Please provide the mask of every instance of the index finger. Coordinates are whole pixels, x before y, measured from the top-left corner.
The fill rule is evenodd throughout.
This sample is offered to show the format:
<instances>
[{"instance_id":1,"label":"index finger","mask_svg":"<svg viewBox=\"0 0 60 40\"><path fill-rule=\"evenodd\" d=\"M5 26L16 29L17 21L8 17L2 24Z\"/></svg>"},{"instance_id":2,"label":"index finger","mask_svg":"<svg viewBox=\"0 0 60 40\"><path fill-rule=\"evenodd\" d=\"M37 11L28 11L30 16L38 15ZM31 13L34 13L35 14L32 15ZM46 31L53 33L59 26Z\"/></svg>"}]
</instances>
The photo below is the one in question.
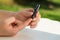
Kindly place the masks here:
<instances>
[{"instance_id":1,"label":"index finger","mask_svg":"<svg viewBox=\"0 0 60 40\"><path fill-rule=\"evenodd\" d=\"M29 9L25 9L25 11L32 12L35 10L32 8L27 8Z\"/></svg>"}]
</instances>

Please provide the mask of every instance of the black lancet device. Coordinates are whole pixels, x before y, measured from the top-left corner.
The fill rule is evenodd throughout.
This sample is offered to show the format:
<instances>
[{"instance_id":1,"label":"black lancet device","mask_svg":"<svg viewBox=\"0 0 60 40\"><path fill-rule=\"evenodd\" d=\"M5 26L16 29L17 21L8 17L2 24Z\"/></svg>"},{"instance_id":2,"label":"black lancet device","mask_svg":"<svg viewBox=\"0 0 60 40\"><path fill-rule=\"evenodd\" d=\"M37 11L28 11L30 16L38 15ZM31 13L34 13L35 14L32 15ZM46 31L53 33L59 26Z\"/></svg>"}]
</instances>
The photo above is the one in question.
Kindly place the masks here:
<instances>
[{"instance_id":1,"label":"black lancet device","mask_svg":"<svg viewBox=\"0 0 60 40\"><path fill-rule=\"evenodd\" d=\"M33 20L36 16L36 12L37 13L40 7L40 3L39 5L38 3L34 9L33 15L31 17Z\"/></svg>"}]
</instances>

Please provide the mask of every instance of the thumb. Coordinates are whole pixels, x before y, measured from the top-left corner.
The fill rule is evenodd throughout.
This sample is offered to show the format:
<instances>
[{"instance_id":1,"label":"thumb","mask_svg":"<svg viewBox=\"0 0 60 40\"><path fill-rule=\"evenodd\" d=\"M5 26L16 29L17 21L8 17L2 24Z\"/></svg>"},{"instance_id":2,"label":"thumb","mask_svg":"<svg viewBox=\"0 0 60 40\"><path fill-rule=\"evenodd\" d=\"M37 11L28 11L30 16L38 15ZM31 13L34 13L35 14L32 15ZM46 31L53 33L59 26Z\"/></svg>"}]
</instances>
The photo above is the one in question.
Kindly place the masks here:
<instances>
[{"instance_id":1,"label":"thumb","mask_svg":"<svg viewBox=\"0 0 60 40\"><path fill-rule=\"evenodd\" d=\"M23 22L24 26L27 26L32 20L32 18L27 19L24 23Z\"/></svg>"},{"instance_id":2,"label":"thumb","mask_svg":"<svg viewBox=\"0 0 60 40\"><path fill-rule=\"evenodd\" d=\"M32 20L30 17L29 19L28 19L19 26L19 30L20 30L26 27Z\"/></svg>"}]
</instances>

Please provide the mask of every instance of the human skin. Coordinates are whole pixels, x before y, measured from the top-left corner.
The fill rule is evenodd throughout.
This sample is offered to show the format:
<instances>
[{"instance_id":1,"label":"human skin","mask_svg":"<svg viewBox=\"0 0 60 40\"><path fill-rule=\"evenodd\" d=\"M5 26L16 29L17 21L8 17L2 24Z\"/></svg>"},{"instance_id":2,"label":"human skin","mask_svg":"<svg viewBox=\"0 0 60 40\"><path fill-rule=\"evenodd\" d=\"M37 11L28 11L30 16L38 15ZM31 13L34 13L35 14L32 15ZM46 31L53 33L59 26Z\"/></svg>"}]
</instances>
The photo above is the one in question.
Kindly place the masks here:
<instances>
[{"instance_id":1,"label":"human skin","mask_svg":"<svg viewBox=\"0 0 60 40\"><path fill-rule=\"evenodd\" d=\"M27 9L25 9L19 12L10 12L2 10L0 10L0 36L10 36L8 37L12 36L16 35L16 34L27 26L28 26L29 24L30 28L35 28L40 18L40 15L38 11L36 15L36 16L33 20L31 17L33 13L34 10L31 8Z\"/></svg>"}]
</instances>

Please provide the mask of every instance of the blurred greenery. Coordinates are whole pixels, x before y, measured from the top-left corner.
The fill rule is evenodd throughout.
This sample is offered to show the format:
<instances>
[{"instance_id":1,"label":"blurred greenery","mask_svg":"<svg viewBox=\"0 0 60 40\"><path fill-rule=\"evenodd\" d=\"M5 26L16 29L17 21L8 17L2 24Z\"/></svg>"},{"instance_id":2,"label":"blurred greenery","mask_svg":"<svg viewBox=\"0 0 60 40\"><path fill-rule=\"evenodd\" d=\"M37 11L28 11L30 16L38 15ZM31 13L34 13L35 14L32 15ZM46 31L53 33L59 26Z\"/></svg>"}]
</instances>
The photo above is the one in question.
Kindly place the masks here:
<instances>
[{"instance_id":1,"label":"blurred greenery","mask_svg":"<svg viewBox=\"0 0 60 40\"><path fill-rule=\"evenodd\" d=\"M36 1L36 2L32 1L32 0L26 0L24 1L24 0L15 0L14 3L11 2L9 1L9 4L6 5L5 3L3 2L4 0L3 0L2 1L0 0L0 8L1 10L18 11L25 9L25 8L31 8L34 7L35 5L34 3L40 3L41 4L40 10L39 11L41 13L42 16L42 18L48 18L54 20L60 21L60 0L40 0L40 1ZM10 5L10 2L12 5ZM18 6L17 4L19 4ZM6 0L5 1L6 1ZM17 4L16 4L17 3Z\"/></svg>"}]
</instances>

